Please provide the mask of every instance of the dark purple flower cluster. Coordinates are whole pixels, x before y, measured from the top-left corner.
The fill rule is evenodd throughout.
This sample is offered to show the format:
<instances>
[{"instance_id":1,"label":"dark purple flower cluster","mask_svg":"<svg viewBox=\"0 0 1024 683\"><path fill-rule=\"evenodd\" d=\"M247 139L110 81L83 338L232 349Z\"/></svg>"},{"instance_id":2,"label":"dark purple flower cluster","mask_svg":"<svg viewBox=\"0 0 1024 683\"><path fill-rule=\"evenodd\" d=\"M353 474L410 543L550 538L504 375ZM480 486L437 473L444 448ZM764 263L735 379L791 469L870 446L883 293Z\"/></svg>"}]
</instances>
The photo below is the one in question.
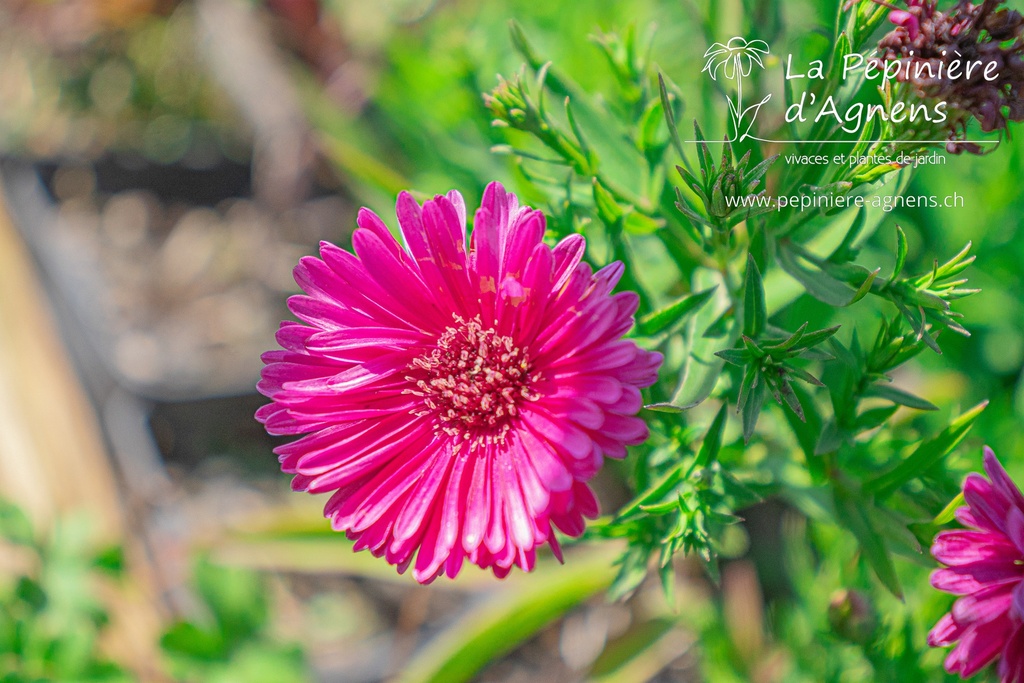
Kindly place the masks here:
<instances>
[{"instance_id":1,"label":"dark purple flower cluster","mask_svg":"<svg viewBox=\"0 0 1024 683\"><path fill-rule=\"evenodd\" d=\"M882 38L878 46L880 62L901 61L900 80L914 84L917 96L945 101L948 111L946 126L949 137L948 150L955 153L963 151L981 152L979 145L964 142L967 124L972 116L979 121L982 129L987 132L1006 129L1009 121L1024 121L1024 101L1021 96L1024 85L1024 15L1003 6L1001 0L985 0L979 4L961 0L948 11L938 11L936 0L907 0L907 9L893 9L888 19L897 26Z\"/></svg>"}]
</instances>

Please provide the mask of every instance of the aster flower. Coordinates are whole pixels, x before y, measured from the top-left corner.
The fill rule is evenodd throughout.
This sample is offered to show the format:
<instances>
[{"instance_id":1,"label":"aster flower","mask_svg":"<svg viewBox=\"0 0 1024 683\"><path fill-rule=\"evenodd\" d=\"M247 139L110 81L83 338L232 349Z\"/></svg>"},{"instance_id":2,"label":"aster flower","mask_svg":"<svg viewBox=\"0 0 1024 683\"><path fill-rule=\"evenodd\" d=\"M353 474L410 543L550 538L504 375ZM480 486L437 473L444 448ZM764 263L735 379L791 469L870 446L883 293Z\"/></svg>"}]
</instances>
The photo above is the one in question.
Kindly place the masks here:
<instances>
[{"instance_id":1,"label":"aster flower","mask_svg":"<svg viewBox=\"0 0 1024 683\"><path fill-rule=\"evenodd\" d=\"M930 633L929 644L937 648L957 643L945 661L946 671L968 678L999 657L998 672L1002 683L1024 683L1024 496L1008 476L991 449L986 448L984 462L988 480L977 474L970 475L964 485L964 497L967 505L957 510L956 518L970 530L945 531L938 535L932 549L934 557L947 566L932 573L932 586L960 597L950 613L944 616Z\"/></svg>"},{"instance_id":2,"label":"aster flower","mask_svg":"<svg viewBox=\"0 0 1024 683\"><path fill-rule=\"evenodd\" d=\"M256 414L272 435L305 435L275 450L294 490L332 494L324 509L334 528L355 540L356 550L366 549L425 583L443 574L454 577L466 560L503 577L515 566L532 570L537 547L547 543L561 557L553 528L577 537L599 509L587 482L599 470L605 457L624 458L627 446L647 439L646 423L635 416L642 404L640 389L654 383L662 357L621 338L631 328L639 297L633 292L611 293L624 270L618 262L595 272L583 261L585 238L573 234L552 248L544 244L545 218L494 182L485 191L467 252L465 205L457 191L419 205L407 192L397 198L397 218L406 245L401 247L378 216L364 208L359 214L351 254L325 241L318 257L303 257L294 274L306 295L290 298L290 309L302 322L283 322L276 337L283 349L265 354L260 391L273 400Z\"/></svg>"}]
</instances>

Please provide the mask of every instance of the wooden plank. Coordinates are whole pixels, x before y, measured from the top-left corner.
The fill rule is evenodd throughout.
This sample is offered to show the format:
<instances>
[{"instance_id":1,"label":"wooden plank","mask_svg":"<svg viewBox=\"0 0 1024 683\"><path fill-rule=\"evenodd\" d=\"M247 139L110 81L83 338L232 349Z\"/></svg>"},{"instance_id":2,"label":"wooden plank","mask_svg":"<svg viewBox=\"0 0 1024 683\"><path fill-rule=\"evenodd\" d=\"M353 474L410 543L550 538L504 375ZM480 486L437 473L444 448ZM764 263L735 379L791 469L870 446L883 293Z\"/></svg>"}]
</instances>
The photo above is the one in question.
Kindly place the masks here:
<instances>
[{"instance_id":1,"label":"wooden plank","mask_svg":"<svg viewBox=\"0 0 1024 683\"><path fill-rule=\"evenodd\" d=\"M116 478L106 452L96 413L84 393L65 347L62 343L46 295L35 272L31 255L15 230L0 196L0 495L25 508L38 529L49 529L61 516L86 513L93 528L96 545L118 543L125 546L129 562L129 578L105 598L112 615L112 624L105 648L113 658L134 671L140 681L161 681L156 650L161 621L143 548L126 531Z\"/></svg>"}]
</instances>

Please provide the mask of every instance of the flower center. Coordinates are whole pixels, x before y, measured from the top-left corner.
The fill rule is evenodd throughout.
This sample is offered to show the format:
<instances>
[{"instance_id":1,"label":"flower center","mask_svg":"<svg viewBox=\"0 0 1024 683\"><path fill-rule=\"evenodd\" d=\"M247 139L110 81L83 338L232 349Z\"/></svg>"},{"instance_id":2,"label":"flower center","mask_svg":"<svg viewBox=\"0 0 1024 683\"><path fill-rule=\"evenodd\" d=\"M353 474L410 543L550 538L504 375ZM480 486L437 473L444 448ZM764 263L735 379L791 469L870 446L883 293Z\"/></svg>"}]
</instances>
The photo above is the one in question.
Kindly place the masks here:
<instances>
[{"instance_id":1,"label":"flower center","mask_svg":"<svg viewBox=\"0 0 1024 683\"><path fill-rule=\"evenodd\" d=\"M479 434L491 442L502 440L509 427L509 421L518 414L518 402L535 400L538 396L529 386L538 379L532 372L527 348L519 348L511 337L498 334L495 329L485 329L479 317L467 321L455 315L455 322L437 339L435 347L411 362L409 368L414 374L406 379L415 383L416 388L407 391L422 398L427 409L417 414L435 414L438 419L437 428L452 436L462 436L465 440Z\"/></svg>"}]
</instances>

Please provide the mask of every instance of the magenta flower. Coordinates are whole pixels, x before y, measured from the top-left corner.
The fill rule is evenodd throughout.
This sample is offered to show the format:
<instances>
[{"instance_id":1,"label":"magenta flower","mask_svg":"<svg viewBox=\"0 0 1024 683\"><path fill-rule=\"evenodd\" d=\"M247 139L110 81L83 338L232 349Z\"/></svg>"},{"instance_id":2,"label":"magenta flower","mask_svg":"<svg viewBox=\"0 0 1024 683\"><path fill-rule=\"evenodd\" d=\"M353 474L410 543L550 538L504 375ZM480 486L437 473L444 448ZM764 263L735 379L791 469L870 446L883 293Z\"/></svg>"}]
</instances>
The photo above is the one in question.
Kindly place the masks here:
<instances>
[{"instance_id":1,"label":"magenta flower","mask_svg":"<svg viewBox=\"0 0 1024 683\"><path fill-rule=\"evenodd\" d=\"M944 662L947 671L967 679L1000 656L998 675L1003 683L1024 683L1024 496L1008 476L991 449L985 448L985 468L990 480L976 474L969 475L964 485L965 506L957 510L957 519L971 530L944 531L938 535L932 549L934 557L947 566L932 573L932 585L940 590L961 596L930 633L929 644L935 648L958 643Z\"/></svg>"},{"instance_id":2,"label":"magenta flower","mask_svg":"<svg viewBox=\"0 0 1024 683\"><path fill-rule=\"evenodd\" d=\"M662 357L621 338L632 326L639 299L633 292L611 293L624 270L618 262L595 272L582 260L586 240L574 234L552 248L544 244L545 218L494 182L485 191L467 254L465 205L457 191L419 205L407 192L397 198L397 217L406 247L401 247L378 216L363 208L353 237L354 255L326 242L321 244L321 258L303 257L294 274L306 295L290 298L290 309L303 323L283 322L276 336L283 349L265 354L260 391L273 400L256 414L272 435L306 435L275 450L294 490L332 494L324 509L335 530L347 532L357 550L368 549L425 584L444 573L453 578L466 560L503 577L515 566L532 570L537 547L546 543L561 557L552 527L577 537L599 509L587 483L607 457L624 458L627 445L641 443L649 435L645 423L635 416L642 404L640 388L654 384Z\"/></svg>"}]
</instances>

